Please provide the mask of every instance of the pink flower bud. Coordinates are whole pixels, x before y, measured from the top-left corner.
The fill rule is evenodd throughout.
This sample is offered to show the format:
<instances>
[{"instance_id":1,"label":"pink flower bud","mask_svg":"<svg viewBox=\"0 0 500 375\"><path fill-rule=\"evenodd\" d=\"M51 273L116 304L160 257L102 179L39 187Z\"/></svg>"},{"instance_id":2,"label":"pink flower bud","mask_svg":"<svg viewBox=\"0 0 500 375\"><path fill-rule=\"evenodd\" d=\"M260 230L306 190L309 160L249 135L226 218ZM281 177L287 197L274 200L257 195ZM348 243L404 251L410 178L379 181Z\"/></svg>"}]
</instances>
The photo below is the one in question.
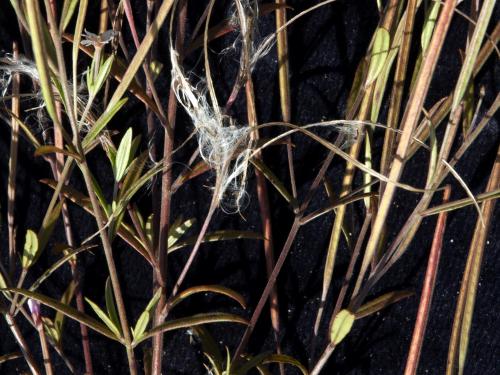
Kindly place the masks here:
<instances>
[{"instance_id":1,"label":"pink flower bud","mask_svg":"<svg viewBox=\"0 0 500 375\"><path fill-rule=\"evenodd\" d=\"M40 303L37 301L32 299L28 299L28 306L35 324L36 325L40 324L41 322L41 316Z\"/></svg>"}]
</instances>

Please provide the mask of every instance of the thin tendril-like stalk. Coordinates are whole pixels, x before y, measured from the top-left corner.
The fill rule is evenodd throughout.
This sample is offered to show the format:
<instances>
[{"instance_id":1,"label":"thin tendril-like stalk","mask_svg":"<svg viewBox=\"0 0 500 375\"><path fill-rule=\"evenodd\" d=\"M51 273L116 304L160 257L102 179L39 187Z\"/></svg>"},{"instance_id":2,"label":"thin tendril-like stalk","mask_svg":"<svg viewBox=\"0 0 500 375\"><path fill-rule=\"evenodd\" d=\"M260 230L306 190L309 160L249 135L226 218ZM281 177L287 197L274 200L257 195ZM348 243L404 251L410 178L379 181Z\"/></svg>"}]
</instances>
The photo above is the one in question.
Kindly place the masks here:
<instances>
[{"instance_id":1,"label":"thin tendril-like stalk","mask_svg":"<svg viewBox=\"0 0 500 375\"><path fill-rule=\"evenodd\" d=\"M162 317L161 312L166 303L167 251L168 234L170 221L172 191L171 193L172 179L171 167L172 162L177 105L175 94L171 87L169 94L168 108L167 116L168 122L164 136L164 148L163 152L164 159L163 163L164 167L162 176L161 195L161 204L159 222L159 228L156 258L159 266L159 271L158 278L154 280L158 287L163 289L154 314L154 320L155 326L163 323L164 318ZM160 375L163 355L163 333L159 333L153 337L152 372L153 375ZM182 51L185 34L185 28L187 13L187 1L182 1L180 7L176 38L176 47L177 51Z\"/></svg>"},{"instance_id":2,"label":"thin tendril-like stalk","mask_svg":"<svg viewBox=\"0 0 500 375\"><path fill-rule=\"evenodd\" d=\"M437 276L444 234L446 225L447 213L443 212L439 214L436 226L432 245L430 253L425 277L418 311L411 342L404 374L407 375L416 375L421 350L424 338ZM451 190L448 185L445 189L443 197L443 203L447 203L450 196Z\"/></svg>"},{"instance_id":3,"label":"thin tendril-like stalk","mask_svg":"<svg viewBox=\"0 0 500 375\"><path fill-rule=\"evenodd\" d=\"M12 130L9 161L8 194L8 206L7 210L8 224L9 258L9 277L12 278L15 271L15 254L16 250L15 233L15 221L14 214L16 190L16 176L18 149L19 129L19 125L15 117L13 115L11 125ZM18 118L20 114L20 101L18 95L19 95L20 81L20 75L17 73L13 75L12 84L12 98L11 109L13 114ZM14 43L13 48L13 58L17 60L19 53L17 43Z\"/></svg>"}]
</instances>

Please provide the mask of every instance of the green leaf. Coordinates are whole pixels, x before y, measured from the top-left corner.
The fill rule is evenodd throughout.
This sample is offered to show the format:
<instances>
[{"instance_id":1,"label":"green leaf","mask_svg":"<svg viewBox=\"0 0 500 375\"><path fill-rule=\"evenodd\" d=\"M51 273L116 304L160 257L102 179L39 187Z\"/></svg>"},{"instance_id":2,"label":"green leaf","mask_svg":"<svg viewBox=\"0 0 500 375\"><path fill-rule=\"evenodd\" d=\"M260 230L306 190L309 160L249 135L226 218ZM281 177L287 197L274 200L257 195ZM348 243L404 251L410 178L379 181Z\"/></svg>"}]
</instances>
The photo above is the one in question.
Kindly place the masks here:
<instances>
[{"instance_id":1,"label":"green leaf","mask_svg":"<svg viewBox=\"0 0 500 375\"><path fill-rule=\"evenodd\" d=\"M79 0L65 0L63 6L62 13L61 11L60 23L59 28L61 32L64 32L70 22L75 10Z\"/></svg>"},{"instance_id":2,"label":"green leaf","mask_svg":"<svg viewBox=\"0 0 500 375\"><path fill-rule=\"evenodd\" d=\"M142 313L137 321L135 326L132 331L133 336L134 340L140 340L146 329L148 325L152 315L152 311L158 302L161 296L162 289L158 287L158 289Z\"/></svg>"},{"instance_id":3,"label":"green leaf","mask_svg":"<svg viewBox=\"0 0 500 375\"><path fill-rule=\"evenodd\" d=\"M373 83L383 69L389 51L390 41L390 36L389 32L385 29L380 27L375 31L374 41L372 49L371 56L366 82L366 87Z\"/></svg>"},{"instance_id":4,"label":"green leaf","mask_svg":"<svg viewBox=\"0 0 500 375\"><path fill-rule=\"evenodd\" d=\"M172 308L182 301L191 296L198 293L205 293L210 292L224 295L231 298L240 304L241 307L245 309L246 307L246 303L243 296L235 291L229 288L218 285L203 285L201 286L191 287L177 294L175 298L170 302L170 308Z\"/></svg>"},{"instance_id":5,"label":"green leaf","mask_svg":"<svg viewBox=\"0 0 500 375\"><path fill-rule=\"evenodd\" d=\"M222 365L223 361L222 355L216 342L212 335L210 333L208 329L202 326L197 326L192 328L193 335L196 336L201 344L203 353L205 354L210 361L212 365L215 369L217 373L222 373L223 369Z\"/></svg>"},{"instance_id":6,"label":"green leaf","mask_svg":"<svg viewBox=\"0 0 500 375\"><path fill-rule=\"evenodd\" d=\"M56 346L60 346L62 336L61 335L61 331L57 328L55 324L50 318L42 316L42 320L43 326L46 333L52 340L56 345Z\"/></svg>"},{"instance_id":7,"label":"green leaf","mask_svg":"<svg viewBox=\"0 0 500 375\"><path fill-rule=\"evenodd\" d=\"M95 175L91 174L92 183L96 197L98 198L99 202L104 210L104 211L108 217L111 215L111 207L108 203L100 185L97 180L94 176ZM91 208L90 198L86 197L85 196L86 199L90 204L89 208Z\"/></svg>"},{"instance_id":8,"label":"green leaf","mask_svg":"<svg viewBox=\"0 0 500 375\"><path fill-rule=\"evenodd\" d=\"M39 249L36 257L33 262L35 262L45 248L52 233L54 229L55 225L61 214L62 208L64 202L61 199L54 208L50 214L42 223L42 225L37 234L38 238L38 245Z\"/></svg>"},{"instance_id":9,"label":"green leaf","mask_svg":"<svg viewBox=\"0 0 500 375\"><path fill-rule=\"evenodd\" d=\"M61 303L65 305L70 305L75 293L77 284L74 280L72 280L65 291L60 300ZM53 321L54 329L57 330L58 336L60 338L62 338L62 332L64 321L64 314L58 311L55 316Z\"/></svg>"},{"instance_id":10,"label":"green leaf","mask_svg":"<svg viewBox=\"0 0 500 375\"><path fill-rule=\"evenodd\" d=\"M5 290L7 288L7 284L5 279L3 275L1 269L0 271L0 289ZM10 293L8 292L4 292L4 294L8 297L10 297Z\"/></svg>"},{"instance_id":11,"label":"green leaf","mask_svg":"<svg viewBox=\"0 0 500 375\"><path fill-rule=\"evenodd\" d=\"M114 55L110 55L100 67L99 70L98 74L95 80L92 84L92 91L89 90L91 95L95 96L100 90L108 77L113 63Z\"/></svg>"},{"instance_id":12,"label":"green leaf","mask_svg":"<svg viewBox=\"0 0 500 375\"><path fill-rule=\"evenodd\" d=\"M95 303L89 299L85 297L85 299L87 302L98 316L106 325L111 331L116 338L121 338L121 333L117 326L115 324L107 314Z\"/></svg>"},{"instance_id":13,"label":"green leaf","mask_svg":"<svg viewBox=\"0 0 500 375\"><path fill-rule=\"evenodd\" d=\"M70 251L44 271L44 273L30 286L29 291L33 292L52 274L69 260L71 259L79 253L86 250L96 247L96 245L86 245L74 250ZM20 306L24 304L27 298L28 297L23 297L23 298L18 305Z\"/></svg>"},{"instance_id":14,"label":"green leaf","mask_svg":"<svg viewBox=\"0 0 500 375\"><path fill-rule=\"evenodd\" d=\"M22 259L22 265L23 269L28 269L34 262L38 252L39 247L38 238L37 234L32 230L28 229L26 233L24 248Z\"/></svg>"},{"instance_id":15,"label":"green leaf","mask_svg":"<svg viewBox=\"0 0 500 375\"><path fill-rule=\"evenodd\" d=\"M127 98L123 98L110 108L108 107L106 111L101 115L92 128L82 141L82 145L85 150L100 133L109 122L115 115L123 106L127 102Z\"/></svg>"},{"instance_id":16,"label":"green leaf","mask_svg":"<svg viewBox=\"0 0 500 375\"><path fill-rule=\"evenodd\" d=\"M292 365L299 369L302 373L302 374L307 375L308 373L307 369L296 359L290 356L282 354L272 354L268 356L267 356L262 363L264 364L273 363L279 363Z\"/></svg>"},{"instance_id":17,"label":"green leaf","mask_svg":"<svg viewBox=\"0 0 500 375\"><path fill-rule=\"evenodd\" d=\"M439 11L441 4L439 1L432 1L431 7L427 14L425 22L421 36L421 46L424 53L427 49L431 39L437 19Z\"/></svg>"},{"instance_id":18,"label":"green leaf","mask_svg":"<svg viewBox=\"0 0 500 375\"><path fill-rule=\"evenodd\" d=\"M133 346L137 345L141 342L157 334L174 330L186 328L199 325L215 323L222 323L226 322L233 323L238 323L248 325L248 321L241 317L233 314L225 313L209 313L199 314L184 318L176 319L166 323L164 323L152 329L138 340L134 340Z\"/></svg>"},{"instance_id":19,"label":"green leaf","mask_svg":"<svg viewBox=\"0 0 500 375\"><path fill-rule=\"evenodd\" d=\"M246 375L251 369L256 368L260 365L264 365L274 363L287 364L292 365L299 369L303 375L308 375L307 369L296 359L290 356L282 354L262 353L258 355L251 358L244 364L240 367L234 371L233 369L235 375Z\"/></svg>"},{"instance_id":20,"label":"green leaf","mask_svg":"<svg viewBox=\"0 0 500 375\"><path fill-rule=\"evenodd\" d=\"M273 173L271 169L267 167L263 161L255 158L250 161L267 179L283 197L290 204L295 207L297 204L297 202L286 188L282 181Z\"/></svg>"},{"instance_id":21,"label":"green leaf","mask_svg":"<svg viewBox=\"0 0 500 375\"><path fill-rule=\"evenodd\" d=\"M51 153L60 153L73 158L79 161L81 160L81 159L78 154L68 150L59 148L55 146L47 145L43 145L45 146L41 146L36 149L34 155L35 157L40 156Z\"/></svg>"},{"instance_id":22,"label":"green leaf","mask_svg":"<svg viewBox=\"0 0 500 375\"><path fill-rule=\"evenodd\" d=\"M111 284L110 277L108 277L106 281L105 288L105 299L107 312L109 317L114 324L114 326L118 328L119 330L120 324L116 308L113 291Z\"/></svg>"},{"instance_id":23,"label":"green leaf","mask_svg":"<svg viewBox=\"0 0 500 375\"><path fill-rule=\"evenodd\" d=\"M454 92L451 109L451 113L453 113L462 100L472 75L474 67L476 61L492 15L496 2L495 0L485 0L482 4L475 28L466 50L466 54Z\"/></svg>"},{"instance_id":24,"label":"green leaf","mask_svg":"<svg viewBox=\"0 0 500 375\"><path fill-rule=\"evenodd\" d=\"M330 331L330 340L333 345L338 345L347 335L350 331L353 325L355 319L355 315L351 312L346 309L343 309L336 315L332 324Z\"/></svg>"},{"instance_id":25,"label":"green leaf","mask_svg":"<svg viewBox=\"0 0 500 375\"><path fill-rule=\"evenodd\" d=\"M371 301L366 303L359 308L355 313L355 319L361 319L381 310L386 307L398 301L410 296L415 293L408 291L393 291L395 292L390 292L378 297Z\"/></svg>"},{"instance_id":26,"label":"green leaf","mask_svg":"<svg viewBox=\"0 0 500 375\"><path fill-rule=\"evenodd\" d=\"M145 224L145 231L146 235L150 242L151 244L153 241L153 214L151 214L147 219L146 223Z\"/></svg>"},{"instance_id":27,"label":"green leaf","mask_svg":"<svg viewBox=\"0 0 500 375\"><path fill-rule=\"evenodd\" d=\"M247 362L245 363L235 370L232 367L230 372L235 374L236 375L245 375L252 369L262 364L266 357L267 357L272 354L268 352L264 352L254 356L250 356L247 358Z\"/></svg>"},{"instance_id":28,"label":"green leaf","mask_svg":"<svg viewBox=\"0 0 500 375\"><path fill-rule=\"evenodd\" d=\"M150 62L150 69L152 76L153 82L155 82L158 77L163 69L163 64L160 62L156 60L154 60Z\"/></svg>"},{"instance_id":29,"label":"green leaf","mask_svg":"<svg viewBox=\"0 0 500 375\"><path fill-rule=\"evenodd\" d=\"M172 247L180 238L195 222L196 220L192 218L187 220L186 219L183 223L181 216L175 220L175 221L171 226L169 230L168 237L168 248Z\"/></svg>"},{"instance_id":30,"label":"green leaf","mask_svg":"<svg viewBox=\"0 0 500 375\"><path fill-rule=\"evenodd\" d=\"M55 105L54 94L52 88L48 63L50 59L50 53L48 53L49 48L44 44L51 39L50 38L44 39L47 26L43 20L42 12L40 10L38 1L29 1L24 3L27 14L27 19L29 26L32 50L40 80L40 85L46 109L50 117L55 124L59 124Z\"/></svg>"},{"instance_id":31,"label":"green leaf","mask_svg":"<svg viewBox=\"0 0 500 375\"><path fill-rule=\"evenodd\" d=\"M35 300L62 313L68 317L81 323L101 334L116 341L120 341L120 339L109 330L106 326L85 314L82 313L68 305L65 305L50 297L34 292L23 289L15 288L9 288L4 290L20 294L24 296Z\"/></svg>"},{"instance_id":32,"label":"green leaf","mask_svg":"<svg viewBox=\"0 0 500 375\"><path fill-rule=\"evenodd\" d=\"M263 236L260 234L255 232L247 231L221 230L210 233L208 233L203 237L202 243L215 242L232 240L239 239L249 239L262 240ZM185 241L179 242L173 246L168 248L168 252L170 253L185 247L194 245L197 239L197 235L186 239Z\"/></svg>"},{"instance_id":33,"label":"green leaf","mask_svg":"<svg viewBox=\"0 0 500 375\"><path fill-rule=\"evenodd\" d=\"M147 163L149 156L147 150L140 155L129 163L128 172L123 179L118 197L118 201L131 189L132 189L139 179L140 179L142 171ZM133 155L133 153L130 154Z\"/></svg>"},{"instance_id":34,"label":"green leaf","mask_svg":"<svg viewBox=\"0 0 500 375\"><path fill-rule=\"evenodd\" d=\"M133 339L137 341L141 339L149 323L151 317L151 313L147 311L143 311L139 317L134 328L132 329L132 333Z\"/></svg>"},{"instance_id":35,"label":"green leaf","mask_svg":"<svg viewBox=\"0 0 500 375\"><path fill-rule=\"evenodd\" d=\"M117 182L121 181L129 164L130 160L130 155L132 139L133 132L131 127L126 132L121 141L117 151L115 162L115 168L114 172L115 176L115 181Z\"/></svg>"},{"instance_id":36,"label":"green leaf","mask_svg":"<svg viewBox=\"0 0 500 375\"><path fill-rule=\"evenodd\" d=\"M142 243L135 235L130 227L124 223L122 223L117 232L120 237L135 250L143 256L152 266L154 265L147 250ZM68 186L64 186L61 190L61 192L65 197L86 210L89 214L93 215L93 210L89 198L78 191ZM44 179L40 181L53 188L58 184L54 180ZM109 209L106 206L105 210Z\"/></svg>"},{"instance_id":37,"label":"green leaf","mask_svg":"<svg viewBox=\"0 0 500 375\"><path fill-rule=\"evenodd\" d=\"M419 214L424 217L426 216L438 214L441 212L456 210L465 207L474 203L473 199L469 198L462 199L442 204L429 208ZM500 188L491 192L483 193L476 196L475 199L477 203L481 203L489 200L496 199L500 198Z\"/></svg>"}]
</instances>

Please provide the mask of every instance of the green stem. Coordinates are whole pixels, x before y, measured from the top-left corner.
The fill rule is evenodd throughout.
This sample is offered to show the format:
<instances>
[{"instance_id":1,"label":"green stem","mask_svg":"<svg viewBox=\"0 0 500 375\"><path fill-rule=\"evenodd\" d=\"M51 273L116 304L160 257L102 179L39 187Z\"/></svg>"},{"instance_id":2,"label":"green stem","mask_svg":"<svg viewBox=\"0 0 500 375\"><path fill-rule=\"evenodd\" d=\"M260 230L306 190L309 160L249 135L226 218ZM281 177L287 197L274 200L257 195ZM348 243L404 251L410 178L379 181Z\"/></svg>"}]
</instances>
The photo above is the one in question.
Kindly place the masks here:
<instances>
[{"instance_id":1,"label":"green stem","mask_svg":"<svg viewBox=\"0 0 500 375\"><path fill-rule=\"evenodd\" d=\"M131 345L132 341L130 330L126 314L125 307L119 282L117 269L113 258L111 242L106 233L104 223L105 221L103 212L94 191L91 175L85 160L79 164L79 165L82 172L89 195L104 251L106 259L118 312L119 317L123 334L124 342L126 348L130 371L130 374L135 375L137 374L137 367L134 352Z\"/></svg>"}]
</instances>

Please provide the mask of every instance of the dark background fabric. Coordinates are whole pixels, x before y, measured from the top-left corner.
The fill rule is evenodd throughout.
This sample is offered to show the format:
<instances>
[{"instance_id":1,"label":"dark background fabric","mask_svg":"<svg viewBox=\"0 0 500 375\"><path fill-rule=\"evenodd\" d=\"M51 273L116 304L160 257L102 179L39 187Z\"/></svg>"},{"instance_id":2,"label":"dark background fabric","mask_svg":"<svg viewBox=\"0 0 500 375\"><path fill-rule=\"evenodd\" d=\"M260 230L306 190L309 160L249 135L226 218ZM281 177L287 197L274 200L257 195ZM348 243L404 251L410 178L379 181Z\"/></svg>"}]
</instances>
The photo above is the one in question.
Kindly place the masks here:
<instances>
[{"instance_id":1,"label":"dark background fabric","mask_svg":"<svg viewBox=\"0 0 500 375\"><path fill-rule=\"evenodd\" d=\"M346 101L357 64L365 53L378 20L375 0L337 1L307 15L289 27L290 70L293 124L305 124L345 116ZM415 295L356 323L350 335L338 348L324 369L324 374L397 374L403 371L414 323L436 218L431 217L424 220L407 253L377 285L369 298L391 290L413 289ZM334 216L329 213L301 229L278 280L282 327L281 340L284 351L305 363L309 360L313 325L320 297L324 261ZM250 317L265 285L266 277L262 244L251 239L203 245L184 287L205 284L221 284L242 293L250 306L245 312L226 298L215 296L197 296L182 303L170 314L172 318L208 311L227 311ZM418 374L444 374L451 329L460 283L477 215L473 206L449 214L438 278ZM500 320L498 315L500 255L498 213L497 207L484 255L465 374L499 374ZM19 246L27 228L39 228L52 191L38 182L41 178L52 177L46 162L33 156L33 150L24 139L20 141L16 218ZM113 244L130 322L135 321L151 297L151 269L138 255L117 238ZM458 165L458 171L474 193L484 192L499 142L499 122L494 118ZM463 47L468 23L456 13L433 79L427 105L450 93L458 76L460 65L459 49ZM257 66L253 74L259 123L280 120L276 54L274 48ZM183 330L165 334L164 374L206 374L200 349ZM207 173L182 187L172 198L172 219L196 217L197 223L188 234L196 235L207 212L213 175ZM299 196L303 198L328 151L304 136L293 136ZM125 374L128 368L125 351L120 345L91 332L90 336L95 374ZM108 274L103 251L99 247L80 256L84 295L104 305L104 283ZM252 172L247 189L250 201L240 215L217 212L209 230L232 229L261 230L254 178ZM7 265L6 193L10 136L9 126L0 125L1 260ZM293 213L271 186L270 193L275 252L279 254L292 222ZM226 99L236 75L238 54L211 56L212 70L219 97ZM388 222L389 240L396 234L420 196L398 190ZM122 130L132 125L135 133L146 133L144 106L132 98L110 127ZM7 1L0 7L0 50L8 53L13 40L19 40L15 15ZM256 353L273 349L275 345L267 306L250 341L249 352ZM486 93L483 109L491 104L500 86L498 59L490 59L476 81L476 88L485 85ZM66 319L64 349L80 374L84 369L78 324ZM71 204L70 213L77 244L96 231L94 218ZM405 183L423 186L429 156L421 150L407 165L402 179ZM30 273L25 286L58 258L51 247L65 241L62 225L58 225L46 251ZM327 317L331 312L350 257L346 245L342 242L335 268L333 286L328 299ZM208 327L220 344L234 350L243 332L241 325L220 324ZM108 196L112 194L112 175L103 153L96 150L90 156L90 165ZM169 84L168 34L162 30L159 40L159 60L166 65L157 82L158 92L166 103ZM275 173L287 183L286 153L283 146L274 146L265 151L264 158ZM56 297L60 296L71 279L69 267L64 267L40 287L40 292ZM3 319L0 323L0 355L18 350ZM180 144L192 131L192 125L183 113L179 113L176 130L176 145ZM169 256L169 275L178 275L190 251L186 249ZM188 34L205 8L205 1L189 1ZM175 155L174 175L180 172L196 144L191 142ZM337 189L346 163L337 157L327 175ZM133 1L138 29L144 35L146 1ZM246 124L244 95L240 95L231 112L240 124ZM0 374L15 374L26 368L22 359L0 365ZM143 190L136 199L143 214L150 213L152 204L150 190ZM261 38L274 31L274 15L266 15L258 23ZM198 51L186 60L185 66L201 76L203 64ZM40 356L36 331L20 323L31 348ZM297 14L318 1L292 1L289 16ZM324 192L320 189L310 205L311 210L329 204ZM227 1L218 1L213 23L227 16ZM213 42L213 50L218 51L232 43L235 33ZM362 220L362 206L356 203L353 207L354 227L358 231ZM465 191L450 177L453 188L452 199L466 197ZM52 352L57 374L65 374L67 369L56 354ZM80 174L75 171L70 184L85 192ZM318 134L333 140L336 134L334 130L317 130ZM376 131L375 144L380 151L384 132ZM97 17L91 17L87 29L95 32ZM97 15L97 2L91 2L90 14ZM464 1L458 8L467 13L470 2ZM158 124L157 143L162 144L162 130ZM127 29L124 36L133 52L130 34ZM264 136L276 135L278 130L263 130ZM137 349L137 357L142 365L143 349ZM386 100L382 111L384 120L388 104ZM53 312L43 307L44 314L51 316ZM494 17L498 21L498 8Z\"/></svg>"}]
</instances>

